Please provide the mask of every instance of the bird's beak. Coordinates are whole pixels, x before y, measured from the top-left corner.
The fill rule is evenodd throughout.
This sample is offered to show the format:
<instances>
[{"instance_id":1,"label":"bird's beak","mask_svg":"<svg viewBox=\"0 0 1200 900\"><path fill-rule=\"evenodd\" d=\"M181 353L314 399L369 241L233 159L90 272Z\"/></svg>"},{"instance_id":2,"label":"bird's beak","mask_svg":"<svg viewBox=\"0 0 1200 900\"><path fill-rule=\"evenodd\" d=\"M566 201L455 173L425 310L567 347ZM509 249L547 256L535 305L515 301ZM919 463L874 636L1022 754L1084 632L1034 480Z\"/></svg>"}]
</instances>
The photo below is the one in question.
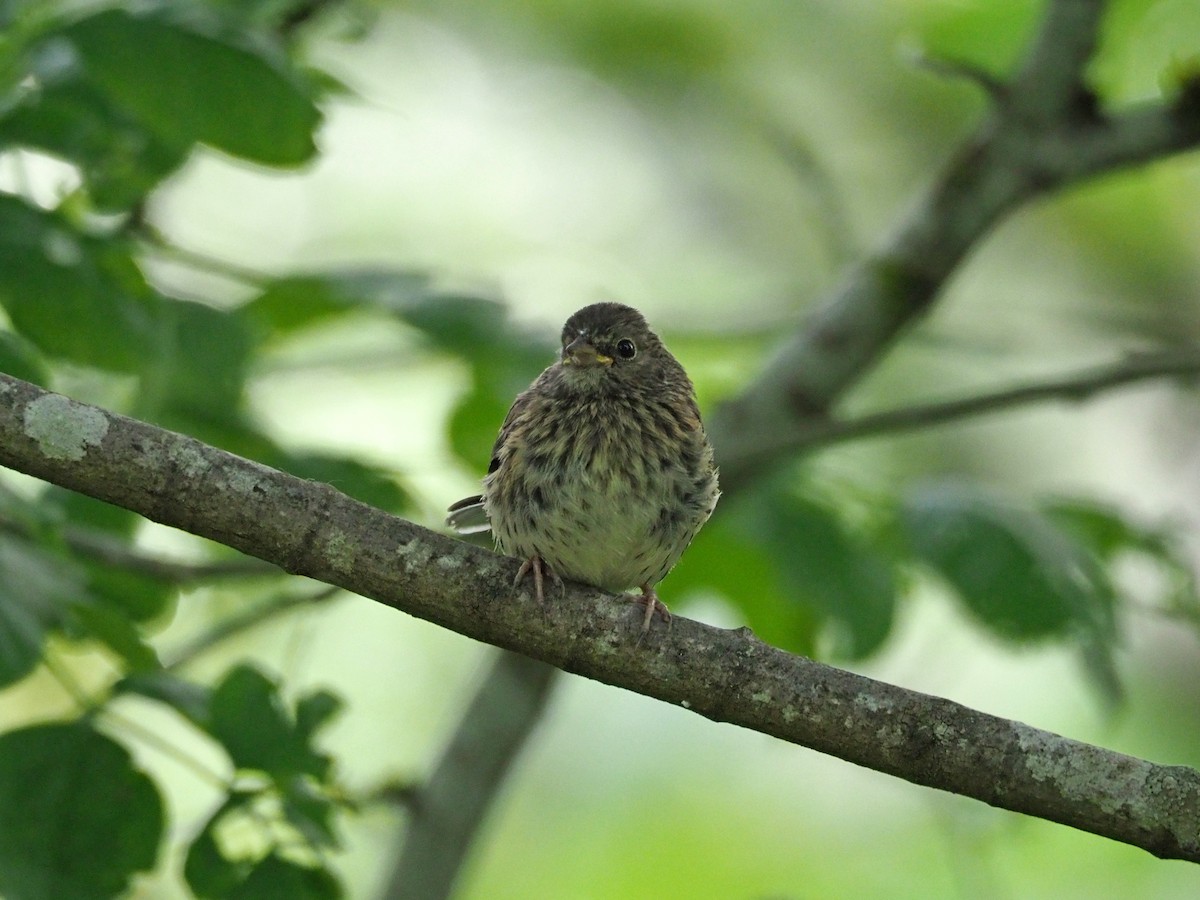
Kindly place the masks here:
<instances>
[{"instance_id":1,"label":"bird's beak","mask_svg":"<svg viewBox=\"0 0 1200 900\"><path fill-rule=\"evenodd\" d=\"M580 336L567 345L563 350L562 361L564 365L573 365L584 367L602 365L611 365L613 361L612 357L607 356L598 352L593 344L588 341L584 336Z\"/></svg>"}]
</instances>

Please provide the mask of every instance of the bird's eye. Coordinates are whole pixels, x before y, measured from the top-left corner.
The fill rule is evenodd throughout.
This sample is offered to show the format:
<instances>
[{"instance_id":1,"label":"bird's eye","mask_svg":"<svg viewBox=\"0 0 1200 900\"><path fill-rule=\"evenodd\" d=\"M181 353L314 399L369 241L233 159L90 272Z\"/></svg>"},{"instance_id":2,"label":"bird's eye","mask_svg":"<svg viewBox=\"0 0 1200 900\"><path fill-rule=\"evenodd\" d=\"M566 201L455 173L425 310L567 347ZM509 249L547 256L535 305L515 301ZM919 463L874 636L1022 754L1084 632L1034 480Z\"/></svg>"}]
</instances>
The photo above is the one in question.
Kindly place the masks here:
<instances>
[{"instance_id":1,"label":"bird's eye","mask_svg":"<svg viewBox=\"0 0 1200 900\"><path fill-rule=\"evenodd\" d=\"M625 359L631 359L636 356L637 350L634 342L628 339L621 339L616 346L617 352L619 356Z\"/></svg>"}]
</instances>

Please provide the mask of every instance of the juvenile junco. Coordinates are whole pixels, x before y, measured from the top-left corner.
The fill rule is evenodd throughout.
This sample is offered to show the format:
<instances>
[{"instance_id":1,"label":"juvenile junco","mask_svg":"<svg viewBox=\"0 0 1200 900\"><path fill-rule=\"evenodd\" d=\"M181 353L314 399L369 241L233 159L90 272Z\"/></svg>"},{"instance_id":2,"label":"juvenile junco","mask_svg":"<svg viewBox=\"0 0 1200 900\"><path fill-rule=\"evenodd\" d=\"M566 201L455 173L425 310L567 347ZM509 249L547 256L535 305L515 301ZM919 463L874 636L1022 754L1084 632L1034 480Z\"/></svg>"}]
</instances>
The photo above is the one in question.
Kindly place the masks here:
<instances>
[{"instance_id":1,"label":"juvenile junco","mask_svg":"<svg viewBox=\"0 0 1200 900\"><path fill-rule=\"evenodd\" d=\"M711 451L688 375L634 308L607 301L587 306L571 316L563 327L560 357L514 400L496 440L482 495L463 499L449 509L448 523L463 534L491 529L500 552L525 560L516 579L533 574L537 599L544 603L544 577L574 579L614 593L638 586L645 609L641 632L646 634L656 610L667 621L671 616L654 591L655 585L671 570L715 507L720 491Z\"/></svg>"}]
</instances>

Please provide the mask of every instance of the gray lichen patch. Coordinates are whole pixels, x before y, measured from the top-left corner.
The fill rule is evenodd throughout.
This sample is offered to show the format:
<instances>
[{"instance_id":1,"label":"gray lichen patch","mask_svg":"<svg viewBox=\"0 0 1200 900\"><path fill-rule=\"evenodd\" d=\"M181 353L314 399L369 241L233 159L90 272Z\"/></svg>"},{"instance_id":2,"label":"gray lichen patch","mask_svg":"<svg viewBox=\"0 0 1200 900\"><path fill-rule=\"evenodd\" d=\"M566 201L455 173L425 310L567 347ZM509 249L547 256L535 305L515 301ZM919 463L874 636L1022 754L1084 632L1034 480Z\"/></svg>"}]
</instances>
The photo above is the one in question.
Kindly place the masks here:
<instances>
[{"instance_id":1,"label":"gray lichen patch","mask_svg":"<svg viewBox=\"0 0 1200 900\"><path fill-rule=\"evenodd\" d=\"M107 434L109 426L107 417L97 409L83 405L57 394L46 394L29 403L24 412L25 433L37 443L43 455L50 459L78 461L86 455L89 446L99 445Z\"/></svg>"}]
</instances>

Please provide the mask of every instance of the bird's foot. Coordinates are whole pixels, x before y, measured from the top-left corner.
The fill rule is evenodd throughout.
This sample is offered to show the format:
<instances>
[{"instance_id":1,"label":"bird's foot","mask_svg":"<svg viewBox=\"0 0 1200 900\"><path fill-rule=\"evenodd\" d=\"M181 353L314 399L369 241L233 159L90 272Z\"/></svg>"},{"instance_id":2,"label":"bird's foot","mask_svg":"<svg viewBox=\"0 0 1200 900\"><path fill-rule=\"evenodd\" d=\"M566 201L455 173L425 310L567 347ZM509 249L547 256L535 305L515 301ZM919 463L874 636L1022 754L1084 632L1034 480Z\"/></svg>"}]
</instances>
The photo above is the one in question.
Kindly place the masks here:
<instances>
[{"instance_id":1,"label":"bird's foot","mask_svg":"<svg viewBox=\"0 0 1200 900\"><path fill-rule=\"evenodd\" d=\"M641 586L642 595L631 598L634 602L646 607L638 640L639 644L649 631L654 616L656 612L667 625L669 630L672 618L670 611L659 599L656 593L650 585L645 584Z\"/></svg>"},{"instance_id":2,"label":"bird's foot","mask_svg":"<svg viewBox=\"0 0 1200 900\"><path fill-rule=\"evenodd\" d=\"M544 581L547 576L560 588L560 594L565 594L565 586L560 576L538 555L534 555L523 561L514 579L514 586L518 585L528 575L532 573L534 581L535 597L540 605L545 606Z\"/></svg>"}]
</instances>

